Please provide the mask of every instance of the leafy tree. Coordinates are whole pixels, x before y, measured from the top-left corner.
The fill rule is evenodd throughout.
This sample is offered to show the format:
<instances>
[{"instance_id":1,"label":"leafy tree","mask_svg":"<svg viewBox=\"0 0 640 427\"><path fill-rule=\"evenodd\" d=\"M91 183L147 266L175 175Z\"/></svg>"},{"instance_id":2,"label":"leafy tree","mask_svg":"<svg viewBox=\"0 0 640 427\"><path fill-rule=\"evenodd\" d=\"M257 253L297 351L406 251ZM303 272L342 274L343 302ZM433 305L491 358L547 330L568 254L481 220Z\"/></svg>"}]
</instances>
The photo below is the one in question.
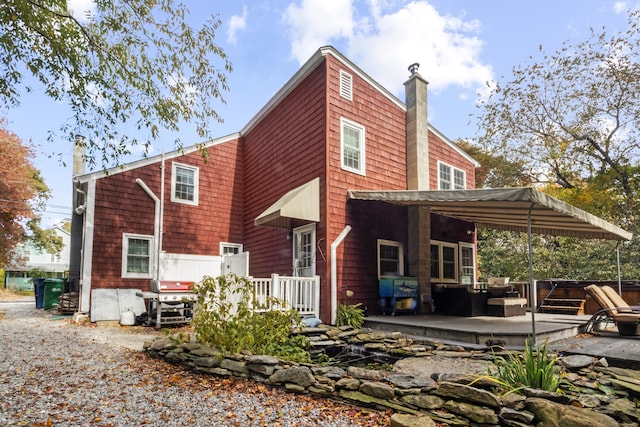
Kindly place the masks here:
<instances>
[{"instance_id":1,"label":"leafy tree","mask_svg":"<svg viewBox=\"0 0 640 427\"><path fill-rule=\"evenodd\" d=\"M75 139L75 135L82 134L89 149L87 158L91 164L96 164L96 156L100 157L103 165L115 163L135 145L140 143L148 151L153 140L159 137L161 129L177 133L182 122L193 123L199 136L206 139L210 121L222 121L212 106L215 100L223 101L222 92L228 90L226 75L233 68L224 51L214 43L214 36L221 23L214 15L197 30L186 23L190 11L182 4L169 0L136 1L132 0L108 0L95 2L95 12L86 12L83 20L67 8L67 0L5 0L0 11L0 103L12 107L19 107L21 91L35 91L26 78L30 73L43 86L45 94L57 101L66 102L73 111L73 117L59 129L70 141ZM140 139L119 132L126 124L127 128L148 135ZM48 139L57 138L53 131ZM175 139L175 144L180 147L180 139Z\"/></svg>"},{"instance_id":2,"label":"leafy tree","mask_svg":"<svg viewBox=\"0 0 640 427\"><path fill-rule=\"evenodd\" d=\"M640 78L640 11L629 11L629 24L627 32L609 36L603 27L600 32L592 31L590 39L574 45L565 42L561 50L549 55L540 47L541 58L527 65L514 67L512 80L497 85L490 98L481 107L480 126L484 133L481 138L482 145L490 152L511 159L523 160L529 169L536 172L537 182L555 184L564 189L576 189L593 194L593 199L607 200L606 209L617 211L616 216L622 224L634 223L640 179L637 163L640 158Z\"/></svg>"},{"instance_id":3,"label":"leafy tree","mask_svg":"<svg viewBox=\"0 0 640 427\"><path fill-rule=\"evenodd\" d=\"M62 248L62 240L51 230L43 230L40 226L40 218L34 213L35 209L42 208L49 195L49 190L37 169L31 164L30 160L33 156L33 152L14 134L4 128L4 122L0 121L0 184L0 241L0 265L4 265L10 260L12 251L15 246L29 238L37 248L54 253L59 252Z\"/></svg>"},{"instance_id":4,"label":"leafy tree","mask_svg":"<svg viewBox=\"0 0 640 427\"><path fill-rule=\"evenodd\" d=\"M523 161L519 160L509 160L505 155L494 155L478 146L463 140L459 140L455 142L467 153L480 163L480 167L476 168L475 173L475 184L476 188L495 188L528 186L531 182L531 176L525 172L525 166Z\"/></svg>"},{"instance_id":5,"label":"leafy tree","mask_svg":"<svg viewBox=\"0 0 640 427\"><path fill-rule=\"evenodd\" d=\"M549 55L540 46L540 58L531 58L530 63L514 67L511 81L498 83L487 101L481 105L479 146L494 158L522 164L531 183L549 194L617 224L638 236L640 229L640 217L636 214L640 192L640 127L640 10L629 11L627 31L609 36L605 28L592 32L588 39L575 45L565 42L559 51ZM534 267L536 277L611 278L616 276L616 243L596 240L588 241L558 237L540 236L536 243L536 259L540 260ZM637 260L640 255L640 239L636 238L620 250L622 276L628 280L640 277ZM485 247L480 255L484 267L497 266L503 253L497 248ZM523 249L517 237L506 235L500 238L510 240L513 247Z\"/></svg>"}]
</instances>

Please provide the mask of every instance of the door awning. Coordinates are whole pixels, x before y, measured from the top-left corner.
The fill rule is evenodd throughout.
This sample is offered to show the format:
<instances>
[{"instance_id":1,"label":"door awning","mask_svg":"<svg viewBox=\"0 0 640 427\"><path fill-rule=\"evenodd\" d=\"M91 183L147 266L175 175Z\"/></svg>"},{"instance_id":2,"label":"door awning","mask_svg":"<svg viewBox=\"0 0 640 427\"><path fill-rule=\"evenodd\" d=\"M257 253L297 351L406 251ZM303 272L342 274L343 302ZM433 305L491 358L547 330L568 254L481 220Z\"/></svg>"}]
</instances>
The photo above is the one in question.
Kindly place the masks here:
<instances>
[{"instance_id":1,"label":"door awning","mask_svg":"<svg viewBox=\"0 0 640 427\"><path fill-rule=\"evenodd\" d=\"M254 219L254 225L288 229L292 228L292 220L299 220L313 222L319 222L320 218L319 207L319 178L316 178L288 192L262 213Z\"/></svg>"},{"instance_id":2,"label":"door awning","mask_svg":"<svg viewBox=\"0 0 640 427\"><path fill-rule=\"evenodd\" d=\"M348 190L348 199L376 201L402 205L417 205L429 207L432 212L474 223L479 227L523 232L527 232L530 214L531 228L532 233L552 235L614 240L631 240L632 234L604 220L533 188L517 188L429 191L406 190L390 191L362 191Z\"/></svg>"}]
</instances>

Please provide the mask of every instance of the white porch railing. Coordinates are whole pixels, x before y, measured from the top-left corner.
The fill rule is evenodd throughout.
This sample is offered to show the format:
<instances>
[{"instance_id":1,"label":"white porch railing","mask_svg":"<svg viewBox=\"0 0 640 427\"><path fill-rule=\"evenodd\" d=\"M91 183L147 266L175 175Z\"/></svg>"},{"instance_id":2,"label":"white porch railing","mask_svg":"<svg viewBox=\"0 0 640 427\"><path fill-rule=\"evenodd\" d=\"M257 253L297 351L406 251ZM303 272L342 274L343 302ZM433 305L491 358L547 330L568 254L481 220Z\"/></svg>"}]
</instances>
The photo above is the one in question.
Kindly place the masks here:
<instances>
[{"instance_id":1,"label":"white porch railing","mask_svg":"<svg viewBox=\"0 0 640 427\"><path fill-rule=\"evenodd\" d=\"M266 307L268 297L274 297L286 302L286 308L292 308L297 311L302 315L311 315L319 317L320 295L320 281L319 276L307 277L303 277L281 276L277 274L273 274L270 278L250 278L254 286L254 292L260 306Z\"/></svg>"}]
</instances>

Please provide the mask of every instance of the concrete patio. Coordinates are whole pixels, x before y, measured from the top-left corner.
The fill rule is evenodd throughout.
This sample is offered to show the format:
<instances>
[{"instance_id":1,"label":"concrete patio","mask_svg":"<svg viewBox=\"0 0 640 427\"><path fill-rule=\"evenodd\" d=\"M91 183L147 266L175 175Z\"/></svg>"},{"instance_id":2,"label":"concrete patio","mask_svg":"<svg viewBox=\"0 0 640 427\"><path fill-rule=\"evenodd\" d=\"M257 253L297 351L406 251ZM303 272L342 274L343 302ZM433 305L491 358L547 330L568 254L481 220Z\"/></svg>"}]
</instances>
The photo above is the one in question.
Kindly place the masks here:
<instances>
[{"instance_id":1,"label":"concrete patio","mask_svg":"<svg viewBox=\"0 0 640 427\"><path fill-rule=\"evenodd\" d=\"M370 316L366 318L366 326L374 329L399 331L410 335L427 337L485 346L486 340L498 340L505 341L508 346L524 346L527 339L531 338L532 332L531 312L523 316L504 317L484 316L467 317L436 314L420 315ZM584 327L590 316L584 316L536 313L536 342L541 343L545 341L551 342L566 338L575 336L583 332Z\"/></svg>"}]
</instances>

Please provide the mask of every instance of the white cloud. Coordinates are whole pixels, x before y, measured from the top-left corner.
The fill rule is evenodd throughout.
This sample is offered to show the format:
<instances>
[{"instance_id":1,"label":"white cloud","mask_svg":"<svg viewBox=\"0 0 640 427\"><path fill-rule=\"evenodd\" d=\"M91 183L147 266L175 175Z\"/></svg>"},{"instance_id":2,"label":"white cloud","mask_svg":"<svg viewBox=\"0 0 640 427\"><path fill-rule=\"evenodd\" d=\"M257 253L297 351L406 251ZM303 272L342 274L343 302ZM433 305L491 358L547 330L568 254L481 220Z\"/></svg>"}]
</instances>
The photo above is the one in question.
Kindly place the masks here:
<instances>
[{"instance_id":1,"label":"white cloud","mask_svg":"<svg viewBox=\"0 0 640 427\"><path fill-rule=\"evenodd\" d=\"M237 41L237 33L246 29L246 20L248 12L246 4L243 8L242 15L234 15L230 18L229 22L229 26L227 30L227 41L232 44L235 45Z\"/></svg>"},{"instance_id":2,"label":"white cloud","mask_svg":"<svg viewBox=\"0 0 640 427\"><path fill-rule=\"evenodd\" d=\"M288 7L285 14L285 22L289 28L291 40L291 54L300 63L304 62L320 47L340 38L349 38L353 32L353 10L351 0L303 0L300 6L292 2Z\"/></svg>"},{"instance_id":3,"label":"white cloud","mask_svg":"<svg viewBox=\"0 0 640 427\"><path fill-rule=\"evenodd\" d=\"M613 6L612 8L614 12L618 14L625 13L629 8L629 7L625 1L616 1Z\"/></svg>"},{"instance_id":4,"label":"white cloud","mask_svg":"<svg viewBox=\"0 0 640 427\"><path fill-rule=\"evenodd\" d=\"M87 22L87 12L94 13L96 8L94 0L67 0L68 8L74 13L72 13L75 18L82 22Z\"/></svg>"},{"instance_id":5,"label":"white cloud","mask_svg":"<svg viewBox=\"0 0 640 427\"><path fill-rule=\"evenodd\" d=\"M343 0L328 2L321 0L303 0L300 4L296 2L289 5L285 18L290 30L292 56L303 64L321 45L332 44L388 89L395 93L401 92L403 83L409 76L406 66L415 62L421 63L420 74L430 82L430 90L436 92L451 86L457 86L484 93L488 92L486 82L493 80L493 71L490 65L482 63L480 56L484 43L477 36L482 27L478 20L466 20L462 17L443 16L426 0L415 0L399 8L391 0Z\"/></svg>"}]
</instances>

